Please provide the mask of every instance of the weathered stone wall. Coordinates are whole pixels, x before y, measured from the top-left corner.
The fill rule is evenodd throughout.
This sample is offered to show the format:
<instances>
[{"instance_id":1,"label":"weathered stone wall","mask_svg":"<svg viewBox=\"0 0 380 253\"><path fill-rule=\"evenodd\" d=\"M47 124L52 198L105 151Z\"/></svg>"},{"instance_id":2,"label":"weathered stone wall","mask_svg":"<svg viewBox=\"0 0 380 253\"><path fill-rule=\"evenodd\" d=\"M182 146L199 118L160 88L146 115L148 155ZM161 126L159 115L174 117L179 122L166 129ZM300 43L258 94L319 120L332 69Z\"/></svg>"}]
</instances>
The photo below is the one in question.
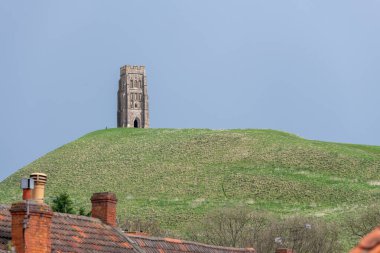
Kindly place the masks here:
<instances>
[{"instance_id":1,"label":"weathered stone wall","mask_svg":"<svg viewBox=\"0 0 380 253\"><path fill-rule=\"evenodd\" d=\"M145 66L133 66L127 65L120 68L120 75L118 95L117 127L128 127L149 128L149 110L148 105L147 82L146 75Z\"/></svg>"}]
</instances>

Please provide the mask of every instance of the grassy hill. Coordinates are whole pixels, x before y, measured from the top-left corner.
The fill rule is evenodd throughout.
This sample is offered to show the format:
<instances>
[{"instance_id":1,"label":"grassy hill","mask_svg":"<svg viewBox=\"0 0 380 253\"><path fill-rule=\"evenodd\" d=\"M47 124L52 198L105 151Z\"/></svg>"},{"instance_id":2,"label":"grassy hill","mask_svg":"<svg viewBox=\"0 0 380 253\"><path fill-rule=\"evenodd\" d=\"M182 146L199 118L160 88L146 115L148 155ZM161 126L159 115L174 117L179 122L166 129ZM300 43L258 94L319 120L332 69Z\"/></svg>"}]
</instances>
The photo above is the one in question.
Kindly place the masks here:
<instances>
[{"instance_id":1,"label":"grassy hill","mask_svg":"<svg viewBox=\"0 0 380 253\"><path fill-rule=\"evenodd\" d=\"M335 219L354 209L361 208L380 199L380 147L322 142L306 140L291 134L270 130L218 130L196 129L110 129L90 133L45 155L12 175L0 183L0 203L10 203L21 198L19 180L33 172L43 172L48 175L47 194L50 198L66 190L79 205L90 209L90 198L93 192L112 191L116 193L119 200L118 213L123 216L153 217L161 222L163 227L179 233L185 224L196 220L205 213L219 207L229 205L244 205L256 210L268 211L280 215L302 214L324 216L328 219Z\"/></svg>"}]
</instances>

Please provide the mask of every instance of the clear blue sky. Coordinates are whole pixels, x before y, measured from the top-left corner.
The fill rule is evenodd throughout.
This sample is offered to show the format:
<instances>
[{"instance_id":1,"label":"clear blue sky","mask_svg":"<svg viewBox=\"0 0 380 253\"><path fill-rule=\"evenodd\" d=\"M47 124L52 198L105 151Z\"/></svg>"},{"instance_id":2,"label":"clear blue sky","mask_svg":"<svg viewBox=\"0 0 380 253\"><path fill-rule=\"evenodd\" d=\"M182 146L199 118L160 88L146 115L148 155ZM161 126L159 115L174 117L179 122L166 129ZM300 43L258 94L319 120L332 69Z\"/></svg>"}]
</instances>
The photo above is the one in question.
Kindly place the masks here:
<instances>
[{"instance_id":1,"label":"clear blue sky","mask_svg":"<svg viewBox=\"0 0 380 253\"><path fill-rule=\"evenodd\" d=\"M312 0L263 1L253 0L164 0L76 1L0 1L0 180L32 161L50 151L89 132L116 125L116 92L120 65L147 65L150 102L151 128L270 128L294 133L309 139L380 145L380 1L376 0Z\"/></svg>"}]
</instances>

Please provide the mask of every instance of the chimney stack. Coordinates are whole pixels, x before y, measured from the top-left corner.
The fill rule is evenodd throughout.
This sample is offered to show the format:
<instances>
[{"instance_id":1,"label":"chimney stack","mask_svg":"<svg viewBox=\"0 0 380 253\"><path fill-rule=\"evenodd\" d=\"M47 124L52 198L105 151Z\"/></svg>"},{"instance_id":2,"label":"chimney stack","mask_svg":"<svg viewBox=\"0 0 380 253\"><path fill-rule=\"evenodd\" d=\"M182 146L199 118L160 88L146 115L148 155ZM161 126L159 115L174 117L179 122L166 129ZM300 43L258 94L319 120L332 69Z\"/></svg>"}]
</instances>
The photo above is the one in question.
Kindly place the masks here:
<instances>
[{"instance_id":1,"label":"chimney stack","mask_svg":"<svg viewBox=\"0 0 380 253\"><path fill-rule=\"evenodd\" d=\"M105 223L114 227L117 225L116 222L116 208L117 200L115 194L110 192L104 192L100 193L94 193L92 197L91 196L92 208L92 217L97 218L101 220Z\"/></svg>"},{"instance_id":2,"label":"chimney stack","mask_svg":"<svg viewBox=\"0 0 380 253\"><path fill-rule=\"evenodd\" d=\"M22 179L22 187L24 191L23 195L24 201L12 204L10 211L12 217L11 226L11 233L12 243L17 253L51 253L51 245L50 230L53 213L50 207L43 203L37 203L34 199L30 199L30 192L33 188L32 185L33 179ZM46 181L46 174L45 176L45 183Z\"/></svg>"},{"instance_id":3,"label":"chimney stack","mask_svg":"<svg viewBox=\"0 0 380 253\"><path fill-rule=\"evenodd\" d=\"M29 176L34 180L34 189L32 193L32 197L34 201L41 204L44 203L44 198L45 186L47 179L47 175L42 173L33 173Z\"/></svg>"}]
</instances>

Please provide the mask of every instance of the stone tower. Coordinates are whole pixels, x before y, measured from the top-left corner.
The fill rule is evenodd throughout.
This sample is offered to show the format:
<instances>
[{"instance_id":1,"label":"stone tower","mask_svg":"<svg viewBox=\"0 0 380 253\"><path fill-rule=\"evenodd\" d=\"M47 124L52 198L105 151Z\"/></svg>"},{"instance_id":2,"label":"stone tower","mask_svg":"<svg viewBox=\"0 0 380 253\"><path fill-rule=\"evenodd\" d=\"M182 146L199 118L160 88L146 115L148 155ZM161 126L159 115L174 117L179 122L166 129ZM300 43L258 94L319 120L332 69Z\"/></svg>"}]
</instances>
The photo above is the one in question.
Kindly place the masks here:
<instances>
[{"instance_id":1,"label":"stone tower","mask_svg":"<svg viewBox=\"0 0 380 253\"><path fill-rule=\"evenodd\" d=\"M122 127L149 128L148 93L147 95L147 84L145 66L131 66L127 65L120 68L120 76L118 94L117 126Z\"/></svg>"}]
</instances>

